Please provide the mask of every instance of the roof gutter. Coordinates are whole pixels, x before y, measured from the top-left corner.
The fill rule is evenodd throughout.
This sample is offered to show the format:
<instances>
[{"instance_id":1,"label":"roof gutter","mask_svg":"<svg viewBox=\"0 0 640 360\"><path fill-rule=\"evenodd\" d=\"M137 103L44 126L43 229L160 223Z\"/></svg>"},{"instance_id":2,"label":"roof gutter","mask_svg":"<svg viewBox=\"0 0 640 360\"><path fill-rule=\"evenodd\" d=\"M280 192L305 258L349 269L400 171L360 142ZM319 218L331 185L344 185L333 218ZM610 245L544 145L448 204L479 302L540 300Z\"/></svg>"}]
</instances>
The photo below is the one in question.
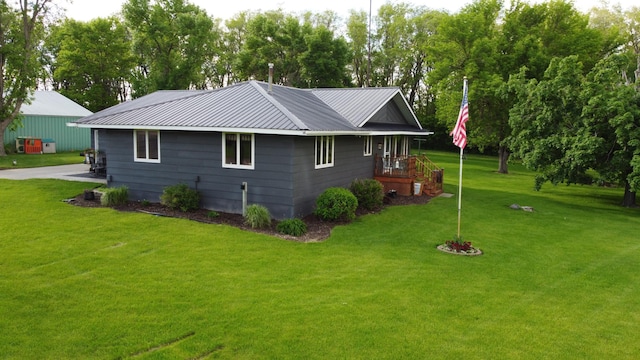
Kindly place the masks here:
<instances>
[{"instance_id":1,"label":"roof gutter","mask_svg":"<svg viewBox=\"0 0 640 360\"><path fill-rule=\"evenodd\" d=\"M185 131L208 132L221 132L248 133L272 135L312 136L343 136L347 135L360 136L406 135L420 136L433 135L433 132L417 131L389 131L377 130L373 131L361 130L347 130L333 131L323 130L321 131L299 130L263 129L249 128L241 128L219 127L215 128L209 127L187 127L165 126L146 126L124 125L103 125L76 123L73 122L65 124L69 127L120 130L147 130L170 131Z\"/></svg>"}]
</instances>

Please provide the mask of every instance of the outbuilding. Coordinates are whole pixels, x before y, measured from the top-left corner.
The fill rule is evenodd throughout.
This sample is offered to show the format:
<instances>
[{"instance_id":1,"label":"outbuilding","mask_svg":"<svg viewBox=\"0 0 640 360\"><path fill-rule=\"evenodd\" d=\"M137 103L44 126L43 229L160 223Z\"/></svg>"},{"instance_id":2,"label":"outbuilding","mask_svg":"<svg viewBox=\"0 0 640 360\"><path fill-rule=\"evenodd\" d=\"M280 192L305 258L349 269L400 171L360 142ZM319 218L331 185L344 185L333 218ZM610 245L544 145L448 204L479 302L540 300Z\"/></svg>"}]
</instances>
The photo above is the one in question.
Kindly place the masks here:
<instances>
[{"instance_id":1,"label":"outbuilding","mask_svg":"<svg viewBox=\"0 0 640 360\"><path fill-rule=\"evenodd\" d=\"M92 112L59 93L52 91L36 91L30 104L22 104L21 111L23 116L22 125L13 131L7 130L4 134L4 144L9 144L16 147L19 152L24 152L25 148L19 149L30 138L29 143L40 144L43 153L52 152L81 151L91 147L91 129L69 127L65 125L92 114Z\"/></svg>"}]
</instances>

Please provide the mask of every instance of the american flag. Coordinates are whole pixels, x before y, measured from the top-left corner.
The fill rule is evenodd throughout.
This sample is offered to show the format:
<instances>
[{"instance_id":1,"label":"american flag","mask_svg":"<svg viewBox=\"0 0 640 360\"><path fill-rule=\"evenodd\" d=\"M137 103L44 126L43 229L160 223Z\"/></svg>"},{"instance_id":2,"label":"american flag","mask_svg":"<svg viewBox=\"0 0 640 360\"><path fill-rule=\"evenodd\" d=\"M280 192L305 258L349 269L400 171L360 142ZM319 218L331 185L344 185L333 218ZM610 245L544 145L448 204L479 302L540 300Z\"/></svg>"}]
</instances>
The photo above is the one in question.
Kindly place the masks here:
<instances>
[{"instance_id":1,"label":"american flag","mask_svg":"<svg viewBox=\"0 0 640 360\"><path fill-rule=\"evenodd\" d=\"M467 80L465 77L464 83L463 98L458 118L455 126L453 130L450 134L453 138L453 143L457 146L463 150L467 143L466 123L469 119L468 94Z\"/></svg>"}]
</instances>

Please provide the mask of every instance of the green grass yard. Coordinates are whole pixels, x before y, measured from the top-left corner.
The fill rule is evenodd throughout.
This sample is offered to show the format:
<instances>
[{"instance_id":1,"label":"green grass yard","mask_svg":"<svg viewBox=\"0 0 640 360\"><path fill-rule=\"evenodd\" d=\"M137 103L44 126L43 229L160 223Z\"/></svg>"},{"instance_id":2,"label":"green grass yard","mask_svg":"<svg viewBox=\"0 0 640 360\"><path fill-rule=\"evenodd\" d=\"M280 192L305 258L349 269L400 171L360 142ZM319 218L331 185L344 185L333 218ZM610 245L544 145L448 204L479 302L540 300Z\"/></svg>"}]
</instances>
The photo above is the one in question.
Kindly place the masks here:
<instances>
[{"instance_id":1,"label":"green grass yard","mask_svg":"<svg viewBox=\"0 0 640 360\"><path fill-rule=\"evenodd\" d=\"M0 157L0 170L4 169L19 168L28 168L59 165L76 164L83 163L84 157L80 156L80 152L61 152L63 153L45 154L10 154L4 157ZM16 165L12 165L14 160L16 161Z\"/></svg>"},{"instance_id":2,"label":"green grass yard","mask_svg":"<svg viewBox=\"0 0 640 360\"><path fill-rule=\"evenodd\" d=\"M86 184L54 180L0 181L0 357L11 359L73 358L202 359L505 359L636 359L640 354L640 273L637 266L640 259L640 210L619 208L622 190L581 186L546 186L539 192L533 192L533 174L514 164L509 175L496 174L497 159L470 155L464 166L462 235L486 253L479 257L460 257L439 252L434 248L456 234L457 198L436 198L426 205L388 208L379 214L364 216L348 226L337 227L330 238L320 243L296 243L223 226L104 209L74 207L59 201L82 192ZM445 168L445 191L455 194L457 185L457 154L429 153L430 158ZM507 208L512 203L534 206L534 214Z\"/></svg>"}]
</instances>

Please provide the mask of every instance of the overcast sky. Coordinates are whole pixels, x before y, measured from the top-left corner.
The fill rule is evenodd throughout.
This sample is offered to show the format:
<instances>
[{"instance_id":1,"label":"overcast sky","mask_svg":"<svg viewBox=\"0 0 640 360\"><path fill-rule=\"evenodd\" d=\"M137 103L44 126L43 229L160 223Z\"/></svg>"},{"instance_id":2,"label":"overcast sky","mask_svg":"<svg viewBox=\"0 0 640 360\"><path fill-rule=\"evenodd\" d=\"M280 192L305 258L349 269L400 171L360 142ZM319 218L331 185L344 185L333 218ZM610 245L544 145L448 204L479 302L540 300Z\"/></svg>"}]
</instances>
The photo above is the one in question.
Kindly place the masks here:
<instances>
[{"instance_id":1,"label":"overcast sky","mask_svg":"<svg viewBox=\"0 0 640 360\"><path fill-rule=\"evenodd\" d=\"M197 5L205 10L211 16L223 19L229 19L239 12L244 10L263 11L281 8L285 11L297 13L307 11L311 11L315 13L331 10L335 11L340 17L347 18L350 9L368 11L370 3L368 0L318 0L314 1L300 0L189 0L189 2ZM97 17L106 17L120 11L121 7L125 0L105 0L101 1L91 0L73 0L73 3L58 2L67 9L67 16L81 21L87 21ZM404 2L433 9L441 9L456 12L472 0L408 0L404 1L396 0L371 0L374 14L378 8L386 2L397 3ZM586 12L592 7L600 4L600 0L575 0L576 7L581 11ZM625 9L638 5L638 0L614 0L609 2L614 4L619 3ZM533 2L541 2L544 0L538 0Z\"/></svg>"}]
</instances>

